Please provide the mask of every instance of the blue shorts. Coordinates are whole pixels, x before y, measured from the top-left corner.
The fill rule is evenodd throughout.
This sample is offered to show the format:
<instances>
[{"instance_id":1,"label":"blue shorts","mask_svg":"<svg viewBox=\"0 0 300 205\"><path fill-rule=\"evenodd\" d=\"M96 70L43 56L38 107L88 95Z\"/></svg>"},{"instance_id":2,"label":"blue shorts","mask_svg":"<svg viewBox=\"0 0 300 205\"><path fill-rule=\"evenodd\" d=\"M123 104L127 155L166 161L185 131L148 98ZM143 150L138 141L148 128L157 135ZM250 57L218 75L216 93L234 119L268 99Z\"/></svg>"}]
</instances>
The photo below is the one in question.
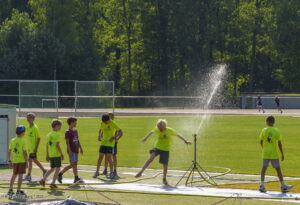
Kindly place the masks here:
<instances>
[{"instance_id":1,"label":"blue shorts","mask_svg":"<svg viewBox=\"0 0 300 205\"><path fill-rule=\"evenodd\" d=\"M78 162L78 153L72 153L72 155L69 155L69 161L72 162Z\"/></svg>"}]
</instances>

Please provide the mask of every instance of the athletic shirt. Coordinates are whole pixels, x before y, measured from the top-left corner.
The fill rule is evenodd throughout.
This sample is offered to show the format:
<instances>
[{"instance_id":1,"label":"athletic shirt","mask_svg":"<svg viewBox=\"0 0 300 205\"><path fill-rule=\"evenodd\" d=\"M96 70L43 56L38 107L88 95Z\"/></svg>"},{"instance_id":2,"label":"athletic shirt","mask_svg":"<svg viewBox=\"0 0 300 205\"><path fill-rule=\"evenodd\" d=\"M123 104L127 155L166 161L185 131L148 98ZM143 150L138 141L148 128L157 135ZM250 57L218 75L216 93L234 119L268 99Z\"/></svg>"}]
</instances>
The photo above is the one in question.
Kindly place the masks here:
<instances>
[{"instance_id":1,"label":"athletic shirt","mask_svg":"<svg viewBox=\"0 0 300 205\"><path fill-rule=\"evenodd\" d=\"M27 126L26 129L26 135L25 133L26 137L25 137L27 144L28 152L29 154L34 153L34 150L36 146L37 142L37 141L40 137L39 135L39 131L37 125L35 124L32 125L34 126Z\"/></svg>"},{"instance_id":2,"label":"athletic shirt","mask_svg":"<svg viewBox=\"0 0 300 205\"><path fill-rule=\"evenodd\" d=\"M47 142L49 157L52 158L57 157L61 157L61 155L56 145L58 141L59 143L61 139L61 138L60 134L56 131L50 131L52 132L48 133L47 138Z\"/></svg>"},{"instance_id":3,"label":"athletic shirt","mask_svg":"<svg viewBox=\"0 0 300 205\"><path fill-rule=\"evenodd\" d=\"M111 140L109 139L115 136L117 130L118 132L120 129L116 123L112 120L110 120L107 124L103 122L101 122L100 128L102 136L101 143L102 146L114 147L115 143L114 139L111 143L109 140Z\"/></svg>"},{"instance_id":4,"label":"athletic shirt","mask_svg":"<svg viewBox=\"0 0 300 205\"><path fill-rule=\"evenodd\" d=\"M80 152L79 151L79 140L78 131L76 130L68 129L65 134L65 139L68 140L69 140L70 148L71 148L71 152L76 153Z\"/></svg>"},{"instance_id":5,"label":"athletic shirt","mask_svg":"<svg viewBox=\"0 0 300 205\"><path fill-rule=\"evenodd\" d=\"M163 131L161 132L156 126L152 131L157 137L156 143L155 144L155 148L160 149L158 150L169 151L170 149L170 148L172 141L173 136L177 136L179 134L173 129L168 127Z\"/></svg>"},{"instance_id":6,"label":"athletic shirt","mask_svg":"<svg viewBox=\"0 0 300 205\"><path fill-rule=\"evenodd\" d=\"M282 140L282 136L280 132L277 128L273 127L267 127L263 129L259 137L263 142L262 158L265 159L279 159L279 155L278 142Z\"/></svg>"},{"instance_id":7,"label":"athletic shirt","mask_svg":"<svg viewBox=\"0 0 300 205\"><path fill-rule=\"evenodd\" d=\"M9 149L11 150L12 162L13 163L23 163L25 162L24 153L27 149L26 142L22 137L14 137L10 142Z\"/></svg>"}]
</instances>

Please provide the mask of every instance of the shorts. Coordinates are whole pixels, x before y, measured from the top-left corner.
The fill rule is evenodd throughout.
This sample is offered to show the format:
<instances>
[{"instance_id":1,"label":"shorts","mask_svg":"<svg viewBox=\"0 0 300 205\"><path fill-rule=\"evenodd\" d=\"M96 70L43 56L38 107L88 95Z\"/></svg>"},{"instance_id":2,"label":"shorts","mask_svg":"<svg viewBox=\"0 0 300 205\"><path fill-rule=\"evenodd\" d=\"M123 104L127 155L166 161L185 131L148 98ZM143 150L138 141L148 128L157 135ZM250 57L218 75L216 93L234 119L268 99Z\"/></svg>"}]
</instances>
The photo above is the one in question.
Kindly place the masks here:
<instances>
[{"instance_id":1,"label":"shorts","mask_svg":"<svg viewBox=\"0 0 300 205\"><path fill-rule=\"evenodd\" d=\"M99 149L99 152L105 154L112 154L113 152L113 147L106 146L102 146L102 144Z\"/></svg>"},{"instance_id":2,"label":"shorts","mask_svg":"<svg viewBox=\"0 0 300 205\"><path fill-rule=\"evenodd\" d=\"M153 153L156 155L154 156L160 155L159 163L166 165L168 165L169 157L169 151L165 151L157 149L158 148L154 148L149 151L151 155Z\"/></svg>"},{"instance_id":3,"label":"shorts","mask_svg":"<svg viewBox=\"0 0 300 205\"><path fill-rule=\"evenodd\" d=\"M269 163L270 161L271 163L273 168L279 168L280 167L280 163L279 159L263 159L263 167L268 167Z\"/></svg>"},{"instance_id":4,"label":"shorts","mask_svg":"<svg viewBox=\"0 0 300 205\"><path fill-rule=\"evenodd\" d=\"M61 167L61 157L52 157L54 158L50 158L50 164L51 168L57 168Z\"/></svg>"},{"instance_id":5,"label":"shorts","mask_svg":"<svg viewBox=\"0 0 300 205\"><path fill-rule=\"evenodd\" d=\"M37 159L37 154L35 153L30 153L29 156L30 159Z\"/></svg>"},{"instance_id":6,"label":"shorts","mask_svg":"<svg viewBox=\"0 0 300 205\"><path fill-rule=\"evenodd\" d=\"M69 155L69 161L72 162L78 162L78 153L72 153L72 155Z\"/></svg>"},{"instance_id":7,"label":"shorts","mask_svg":"<svg viewBox=\"0 0 300 205\"><path fill-rule=\"evenodd\" d=\"M113 153L111 154L116 155L117 155L117 145L118 143L116 141L114 148L113 149Z\"/></svg>"},{"instance_id":8,"label":"shorts","mask_svg":"<svg viewBox=\"0 0 300 205\"><path fill-rule=\"evenodd\" d=\"M13 168L13 173L14 175L21 174L25 174L26 172L26 163L14 163L12 164Z\"/></svg>"}]
</instances>

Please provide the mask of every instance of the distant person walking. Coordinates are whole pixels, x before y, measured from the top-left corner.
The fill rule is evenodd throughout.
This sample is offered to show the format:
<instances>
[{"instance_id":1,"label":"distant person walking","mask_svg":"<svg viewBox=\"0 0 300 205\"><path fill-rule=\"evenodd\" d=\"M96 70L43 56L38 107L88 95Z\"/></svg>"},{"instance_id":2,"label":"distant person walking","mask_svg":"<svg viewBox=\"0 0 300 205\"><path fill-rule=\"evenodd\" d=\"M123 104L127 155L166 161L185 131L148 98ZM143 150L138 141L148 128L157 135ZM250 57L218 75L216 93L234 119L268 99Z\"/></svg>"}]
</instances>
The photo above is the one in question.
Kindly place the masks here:
<instances>
[{"instance_id":1,"label":"distant person walking","mask_svg":"<svg viewBox=\"0 0 300 205\"><path fill-rule=\"evenodd\" d=\"M262 100L260 96L257 96L256 102L258 111L261 112L261 110L264 114L265 112L263 108Z\"/></svg>"},{"instance_id":2,"label":"distant person walking","mask_svg":"<svg viewBox=\"0 0 300 205\"><path fill-rule=\"evenodd\" d=\"M278 96L276 96L274 100L276 105L276 107L278 111L278 112L283 113L283 112L280 106L280 100Z\"/></svg>"}]
</instances>

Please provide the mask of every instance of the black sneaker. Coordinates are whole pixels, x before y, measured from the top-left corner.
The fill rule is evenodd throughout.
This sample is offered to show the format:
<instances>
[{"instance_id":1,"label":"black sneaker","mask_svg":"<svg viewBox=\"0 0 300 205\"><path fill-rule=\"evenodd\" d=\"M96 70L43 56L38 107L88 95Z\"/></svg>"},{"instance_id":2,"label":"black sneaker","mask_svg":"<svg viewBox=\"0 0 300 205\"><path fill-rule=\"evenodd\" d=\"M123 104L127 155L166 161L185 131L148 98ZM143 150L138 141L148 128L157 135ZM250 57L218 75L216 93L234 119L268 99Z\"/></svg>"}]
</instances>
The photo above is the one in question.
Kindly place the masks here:
<instances>
[{"instance_id":1,"label":"black sneaker","mask_svg":"<svg viewBox=\"0 0 300 205\"><path fill-rule=\"evenodd\" d=\"M74 179L74 184L80 183L84 183L84 181L80 178L79 177Z\"/></svg>"},{"instance_id":2,"label":"black sneaker","mask_svg":"<svg viewBox=\"0 0 300 205\"><path fill-rule=\"evenodd\" d=\"M58 178L57 179L60 184L62 184L63 174L59 173Z\"/></svg>"},{"instance_id":3,"label":"black sneaker","mask_svg":"<svg viewBox=\"0 0 300 205\"><path fill-rule=\"evenodd\" d=\"M13 196L15 194L12 189L9 189L8 193L6 194L9 196Z\"/></svg>"},{"instance_id":4,"label":"black sneaker","mask_svg":"<svg viewBox=\"0 0 300 205\"><path fill-rule=\"evenodd\" d=\"M260 185L259 190L261 193L266 193L267 191L263 185Z\"/></svg>"},{"instance_id":5,"label":"black sneaker","mask_svg":"<svg viewBox=\"0 0 300 205\"><path fill-rule=\"evenodd\" d=\"M16 193L16 197L18 198L22 198L26 196L25 192L22 190L18 190Z\"/></svg>"}]
</instances>

